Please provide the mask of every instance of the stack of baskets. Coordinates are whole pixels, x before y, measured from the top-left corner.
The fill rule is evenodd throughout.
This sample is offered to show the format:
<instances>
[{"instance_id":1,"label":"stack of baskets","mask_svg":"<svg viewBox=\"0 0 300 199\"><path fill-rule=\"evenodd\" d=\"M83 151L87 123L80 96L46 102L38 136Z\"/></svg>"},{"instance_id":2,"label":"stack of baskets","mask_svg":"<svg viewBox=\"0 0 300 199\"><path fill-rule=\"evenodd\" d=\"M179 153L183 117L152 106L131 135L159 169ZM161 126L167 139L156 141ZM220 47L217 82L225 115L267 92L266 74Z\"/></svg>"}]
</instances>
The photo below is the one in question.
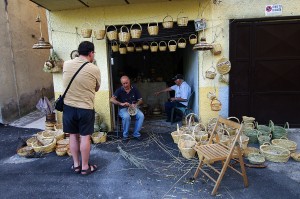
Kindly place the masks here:
<instances>
[{"instance_id":1,"label":"stack of baskets","mask_svg":"<svg viewBox=\"0 0 300 199\"><path fill-rule=\"evenodd\" d=\"M62 139L58 141L57 140L56 150L55 150L57 155L59 156L63 156L67 154L67 153L69 149L69 139ZM70 153L70 152L68 153L69 155Z\"/></svg>"},{"instance_id":2,"label":"stack of baskets","mask_svg":"<svg viewBox=\"0 0 300 199\"><path fill-rule=\"evenodd\" d=\"M55 136L53 132L45 131L44 131L37 133L37 137L36 135L37 140L31 144L35 152L48 153L53 152L55 149L56 144L56 140Z\"/></svg>"}]
</instances>

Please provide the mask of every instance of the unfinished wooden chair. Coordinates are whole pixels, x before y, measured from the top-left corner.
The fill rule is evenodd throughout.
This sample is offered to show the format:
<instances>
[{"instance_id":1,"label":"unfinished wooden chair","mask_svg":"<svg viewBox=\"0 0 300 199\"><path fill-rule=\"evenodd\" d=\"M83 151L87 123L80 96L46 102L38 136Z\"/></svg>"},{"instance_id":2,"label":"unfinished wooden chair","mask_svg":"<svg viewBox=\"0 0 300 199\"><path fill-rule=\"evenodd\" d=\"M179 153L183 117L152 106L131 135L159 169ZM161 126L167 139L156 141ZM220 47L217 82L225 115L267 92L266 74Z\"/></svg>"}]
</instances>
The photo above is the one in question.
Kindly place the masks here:
<instances>
[{"instance_id":1,"label":"unfinished wooden chair","mask_svg":"<svg viewBox=\"0 0 300 199\"><path fill-rule=\"evenodd\" d=\"M194 179L196 179L200 171L202 172L210 179L215 183L215 185L210 195L216 195L217 190L228 167L243 177L244 186L248 188L248 181L243 160L240 146L238 141L241 133L242 125L227 119L225 119L219 116L217 121L211 133L210 134L210 138L208 144L204 145L195 146L194 148L197 152L199 157L199 164L196 170L194 175ZM236 135L232 143L229 147L221 143L217 131L220 127L219 123L236 129ZM218 174L218 178L216 179L211 176L208 172L202 169L203 165L207 165L211 169ZM235 168L234 168L229 164L232 159L237 160L240 164L241 172ZM219 161L223 162L222 163L222 169L220 170L213 166L215 162Z\"/></svg>"}]
</instances>

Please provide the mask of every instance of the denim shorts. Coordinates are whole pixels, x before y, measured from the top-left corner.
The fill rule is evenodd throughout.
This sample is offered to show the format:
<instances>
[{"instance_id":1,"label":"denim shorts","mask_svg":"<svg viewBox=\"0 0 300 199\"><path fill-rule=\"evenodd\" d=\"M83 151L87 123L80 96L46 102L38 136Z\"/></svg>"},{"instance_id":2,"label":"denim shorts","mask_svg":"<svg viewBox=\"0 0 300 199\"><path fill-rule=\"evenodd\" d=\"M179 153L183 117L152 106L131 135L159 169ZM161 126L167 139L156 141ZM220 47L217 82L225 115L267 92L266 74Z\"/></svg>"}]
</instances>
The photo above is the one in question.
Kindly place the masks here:
<instances>
[{"instance_id":1,"label":"denim shorts","mask_svg":"<svg viewBox=\"0 0 300 199\"><path fill-rule=\"evenodd\" d=\"M94 131L95 111L90 109L85 109L73 107L72 106L64 105L63 114L63 131L66 133L75 134L79 134L83 136L87 135L91 135Z\"/></svg>"}]
</instances>

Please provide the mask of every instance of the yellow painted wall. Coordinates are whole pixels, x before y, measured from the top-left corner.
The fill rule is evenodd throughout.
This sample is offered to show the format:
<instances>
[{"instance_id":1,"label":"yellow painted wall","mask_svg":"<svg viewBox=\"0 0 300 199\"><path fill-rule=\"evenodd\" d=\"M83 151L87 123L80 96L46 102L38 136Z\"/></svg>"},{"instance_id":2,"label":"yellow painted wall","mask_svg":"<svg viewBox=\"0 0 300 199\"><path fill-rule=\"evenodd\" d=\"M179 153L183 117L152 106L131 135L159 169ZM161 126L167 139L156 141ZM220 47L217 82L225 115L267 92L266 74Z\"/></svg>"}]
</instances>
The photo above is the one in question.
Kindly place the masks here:
<instances>
[{"instance_id":1,"label":"yellow painted wall","mask_svg":"<svg viewBox=\"0 0 300 199\"><path fill-rule=\"evenodd\" d=\"M79 43L84 40L92 41L92 39L85 39L75 34L78 27L78 34L85 22L89 22L93 28L102 27L106 25L115 25L139 23L147 23L155 21L162 22L163 18L168 14L176 21L178 13L181 11L185 12L180 16L188 16L190 20L201 18L205 18L208 22L205 34L208 43L214 41L220 43L223 49L222 54L214 57L210 51L203 52L199 52L199 112L203 121L207 122L209 118L214 117L220 114L227 118L228 114L228 85L218 82L218 76L213 80L209 80L203 77L205 72L211 65L215 65L220 58L229 56L229 19L254 18L265 17L264 9L266 5L278 3L278 1L270 0L227 0L223 1L219 4L213 4L213 0L200 0L200 5L198 0L188 0L184 1L168 1L159 3L137 4L132 4L121 6L90 8L75 10L58 11L49 13L49 29L51 29L51 37L53 46L58 55L65 60L69 59L70 52L76 49ZM107 44L105 40L94 40L96 51L96 60L101 72L102 81L100 90L96 95L96 111L101 113L107 123L111 125L110 120L111 114L109 100L111 94L107 56ZM300 15L300 6L298 6L298 0L280 1L283 6L283 16ZM207 97L207 92L215 90L224 108L219 112L214 112L210 110L210 102ZM62 74L53 74L55 94L62 92ZM202 37L203 32L199 33Z\"/></svg>"}]
</instances>

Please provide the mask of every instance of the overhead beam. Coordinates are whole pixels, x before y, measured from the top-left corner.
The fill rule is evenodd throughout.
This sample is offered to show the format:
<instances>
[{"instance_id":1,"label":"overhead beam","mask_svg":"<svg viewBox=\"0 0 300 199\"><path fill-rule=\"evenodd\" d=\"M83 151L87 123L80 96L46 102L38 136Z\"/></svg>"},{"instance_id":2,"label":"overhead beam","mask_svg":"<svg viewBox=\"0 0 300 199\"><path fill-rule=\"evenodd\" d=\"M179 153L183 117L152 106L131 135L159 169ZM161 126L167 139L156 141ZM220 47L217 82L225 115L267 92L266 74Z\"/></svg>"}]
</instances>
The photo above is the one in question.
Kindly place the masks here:
<instances>
[{"instance_id":1,"label":"overhead beam","mask_svg":"<svg viewBox=\"0 0 300 199\"><path fill-rule=\"evenodd\" d=\"M78 0L78 1L87 7L89 7L89 5L88 5L84 2L82 0Z\"/></svg>"},{"instance_id":2,"label":"overhead beam","mask_svg":"<svg viewBox=\"0 0 300 199\"><path fill-rule=\"evenodd\" d=\"M128 4L129 4L131 3L127 0L123 0Z\"/></svg>"}]
</instances>

